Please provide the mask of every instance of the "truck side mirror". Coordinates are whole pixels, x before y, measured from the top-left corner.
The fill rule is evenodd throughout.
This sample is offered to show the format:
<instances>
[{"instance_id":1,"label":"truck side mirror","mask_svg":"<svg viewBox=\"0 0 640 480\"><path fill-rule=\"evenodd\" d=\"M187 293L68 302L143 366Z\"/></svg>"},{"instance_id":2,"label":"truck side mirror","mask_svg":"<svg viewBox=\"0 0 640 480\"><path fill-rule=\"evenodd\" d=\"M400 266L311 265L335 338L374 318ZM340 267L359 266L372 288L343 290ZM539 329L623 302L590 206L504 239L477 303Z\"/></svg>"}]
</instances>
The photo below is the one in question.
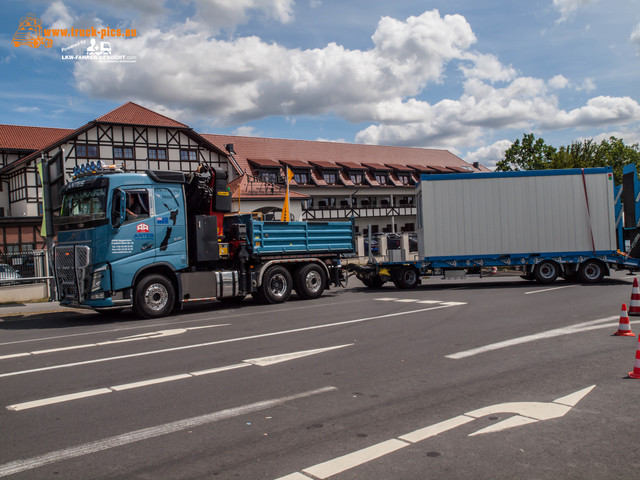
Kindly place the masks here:
<instances>
[{"instance_id":1,"label":"truck side mirror","mask_svg":"<svg viewBox=\"0 0 640 480\"><path fill-rule=\"evenodd\" d=\"M126 219L126 192L117 188L114 192L112 214L112 224L114 228L119 228Z\"/></svg>"}]
</instances>

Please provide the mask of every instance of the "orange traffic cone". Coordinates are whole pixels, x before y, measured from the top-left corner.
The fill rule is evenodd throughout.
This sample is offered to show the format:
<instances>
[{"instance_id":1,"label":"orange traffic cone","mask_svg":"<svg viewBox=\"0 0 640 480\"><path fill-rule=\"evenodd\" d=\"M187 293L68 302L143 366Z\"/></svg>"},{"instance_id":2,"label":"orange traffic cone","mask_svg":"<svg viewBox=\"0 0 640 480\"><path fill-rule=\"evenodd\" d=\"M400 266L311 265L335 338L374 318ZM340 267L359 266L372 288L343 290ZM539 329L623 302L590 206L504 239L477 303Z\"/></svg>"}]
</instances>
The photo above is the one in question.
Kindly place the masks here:
<instances>
[{"instance_id":1,"label":"orange traffic cone","mask_svg":"<svg viewBox=\"0 0 640 480\"><path fill-rule=\"evenodd\" d=\"M629 307L629 312L628 310L629 315L633 315L637 316L640 315L640 289L638 285L638 281L635 277L634 280L632 292L631 299Z\"/></svg>"},{"instance_id":2,"label":"orange traffic cone","mask_svg":"<svg viewBox=\"0 0 640 480\"><path fill-rule=\"evenodd\" d=\"M619 336L636 336L630 329L629 317L628 317L626 304L622 304L621 310L618 330L612 335Z\"/></svg>"},{"instance_id":3,"label":"orange traffic cone","mask_svg":"<svg viewBox=\"0 0 640 480\"><path fill-rule=\"evenodd\" d=\"M640 341L638 343L638 347L636 353L634 367L633 371L628 373L629 377L633 379L640 379ZM640 336L639 339L640 340Z\"/></svg>"}]
</instances>

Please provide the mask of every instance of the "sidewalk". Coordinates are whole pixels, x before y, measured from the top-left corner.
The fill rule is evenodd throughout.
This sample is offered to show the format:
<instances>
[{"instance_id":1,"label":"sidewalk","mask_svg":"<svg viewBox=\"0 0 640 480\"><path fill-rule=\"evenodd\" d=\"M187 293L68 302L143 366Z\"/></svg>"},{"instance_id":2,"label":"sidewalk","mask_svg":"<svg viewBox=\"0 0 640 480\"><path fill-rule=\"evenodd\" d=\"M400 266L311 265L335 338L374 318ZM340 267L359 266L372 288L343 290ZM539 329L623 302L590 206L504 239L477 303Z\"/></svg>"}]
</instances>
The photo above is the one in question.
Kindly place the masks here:
<instances>
[{"instance_id":1,"label":"sidewalk","mask_svg":"<svg viewBox=\"0 0 640 480\"><path fill-rule=\"evenodd\" d=\"M60 306L58 302L45 302L23 303L18 302L12 303L0 304L0 323L3 319L18 316L26 316L49 313L62 312L91 312L91 310L65 307Z\"/></svg>"}]
</instances>

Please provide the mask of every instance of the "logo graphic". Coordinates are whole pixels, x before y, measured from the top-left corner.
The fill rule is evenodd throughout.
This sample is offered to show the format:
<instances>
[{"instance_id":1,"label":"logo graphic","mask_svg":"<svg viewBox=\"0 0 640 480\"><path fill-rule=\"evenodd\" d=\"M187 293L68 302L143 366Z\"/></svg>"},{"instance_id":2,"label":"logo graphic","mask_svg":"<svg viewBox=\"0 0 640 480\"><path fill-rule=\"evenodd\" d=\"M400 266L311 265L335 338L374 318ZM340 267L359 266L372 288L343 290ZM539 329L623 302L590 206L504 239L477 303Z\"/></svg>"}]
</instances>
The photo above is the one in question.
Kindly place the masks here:
<instances>
[{"instance_id":1,"label":"logo graphic","mask_svg":"<svg viewBox=\"0 0 640 480\"><path fill-rule=\"evenodd\" d=\"M27 45L33 48L38 48L43 45L47 48L51 48L53 44L52 40L48 38L44 38L41 19L30 13L28 16L21 18L19 27L14 34L12 43L14 47L18 47L22 45Z\"/></svg>"},{"instance_id":2,"label":"logo graphic","mask_svg":"<svg viewBox=\"0 0 640 480\"><path fill-rule=\"evenodd\" d=\"M146 224L142 223L138 225L137 224L136 231L140 233L145 233L149 232L149 226Z\"/></svg>"},{"instance_id":3,"label":"logo graphic","mask_svg":"<svg viewBox=\"0 0 640 480\"><path fill-rule=\"evenodd\" d=\"M107 56L112 54L110 42L103 41L98 44L95 38L91 38L89 47L87 47L86 52L87 55L94 57Z\"/></svg>"}]
</instances>

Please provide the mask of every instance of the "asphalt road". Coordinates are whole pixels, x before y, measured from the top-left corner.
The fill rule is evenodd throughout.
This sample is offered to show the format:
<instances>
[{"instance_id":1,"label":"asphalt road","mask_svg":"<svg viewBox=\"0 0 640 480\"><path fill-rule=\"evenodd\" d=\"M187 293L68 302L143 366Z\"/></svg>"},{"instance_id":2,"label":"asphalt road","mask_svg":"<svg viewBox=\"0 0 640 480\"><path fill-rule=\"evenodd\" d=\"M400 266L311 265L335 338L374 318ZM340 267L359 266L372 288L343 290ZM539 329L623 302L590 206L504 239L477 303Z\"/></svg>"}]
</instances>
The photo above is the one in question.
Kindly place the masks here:
<instances>
[{"instance_id":1,"label":"asphalt road","mask_svg":"<svg viewBox=\"0 0 640 480\"><path fill-rule=\"evenodd\" d=\"M611 281L593 287L559 281L547 287L510 277L453 281L429 280L415 290L397 290L391 285L371 291L354 280L346 290L332 290L319 299L264 306L245 300L239 307L216 304L159 320L136 320L130 312L109 316L71 311L4 319L0 328L0 478L31 479L340 479L559 479L636 478L640 381L625 378L634 365L638 337L615 337L621 304L629 302L632 278L618 272ZM640 333L640 319L631 318L631 329Z\"/></svg>"}]
</instances>

